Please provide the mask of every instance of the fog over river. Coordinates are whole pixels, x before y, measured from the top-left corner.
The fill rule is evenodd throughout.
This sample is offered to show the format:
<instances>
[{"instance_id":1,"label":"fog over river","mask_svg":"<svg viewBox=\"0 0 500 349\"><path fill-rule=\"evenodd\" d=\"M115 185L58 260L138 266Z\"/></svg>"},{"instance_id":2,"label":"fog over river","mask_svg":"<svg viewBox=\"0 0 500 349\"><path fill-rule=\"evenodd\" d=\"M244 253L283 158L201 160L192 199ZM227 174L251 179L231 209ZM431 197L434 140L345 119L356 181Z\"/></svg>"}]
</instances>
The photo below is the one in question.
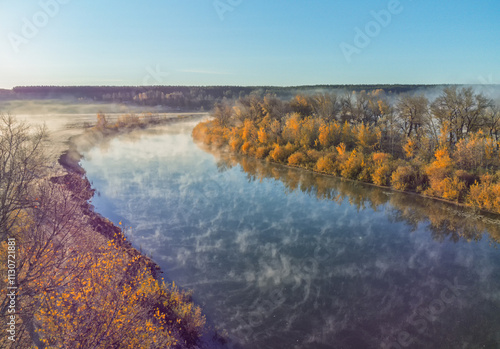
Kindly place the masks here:
<instances>
[{"instance_id":1,"label":"fog over river","mask_svg":"<svg viewBox=\"0 0 500 349\"><path fill-rule=\"evenodd\" d=\"M193 291L194 301L201 305L210 323L227 332L230 346L237 348L496 348L500 346L500 261L498 216L478 217L466 209L436 201L246 158L238 158L204 149L193 142L191 132L197 121L188 121L120 136L86 151L82 164L98 193L92 200L98 212L128 228L127 238L162 267L166 279Z\"/></svg>"}]
</instances>

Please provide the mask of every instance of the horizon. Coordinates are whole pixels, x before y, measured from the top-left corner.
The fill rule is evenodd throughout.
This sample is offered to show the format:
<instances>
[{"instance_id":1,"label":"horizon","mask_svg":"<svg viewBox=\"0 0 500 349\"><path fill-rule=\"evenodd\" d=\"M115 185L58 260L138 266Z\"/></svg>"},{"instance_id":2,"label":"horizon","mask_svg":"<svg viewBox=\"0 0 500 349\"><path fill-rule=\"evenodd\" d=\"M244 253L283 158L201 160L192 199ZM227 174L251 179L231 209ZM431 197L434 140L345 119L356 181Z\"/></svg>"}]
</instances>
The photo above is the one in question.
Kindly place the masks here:
<instances>
[{"instance_id":1,"label":"horizon","mask_svg":"<svg viewBox=\"0 0 500 349\"><path fill-rule=\"evenodd\" d=\"M6 90L11 91L17 88L103 88L156 88L179 87L197 87L199 88L222 87L261 88L267 87L274 88L307 88L330 87L336 88L345 86L348 87L364 86L368 87L403 86L444 87L448 86L465 87L500 86L500 83L449 83L414 83L383 83L379 84L375 83L336 84L317 84L295 85L226 85L222 84L218 85L140 85L20 85L9 88L0 87L0 90Z\"/></svg>"},{"instance_id":2,"label":"horizon","mask_svg":"<svg viewBox=\"0 0 500 349\"><path fill-rule=\"evenodd\" d=\"M355 3L344 1L333 3L318 0L306 3L278 1L210 0L193 5L177 0L146 6L134 3L124 3L114 0L104 3L93 1L82 3L69 0L38 0L26 2L3 3L0 15L0 76L0 88L9 89L18 86L265 86L284 87L330 85L497 85L500 81L497 74L500 48L496 43L500 34L500 28L495 15L500 8L500 3L490 0L478 3L473 1L436 3L428 1L396 0L363 0Z\"/></svg>"}]
</instances>

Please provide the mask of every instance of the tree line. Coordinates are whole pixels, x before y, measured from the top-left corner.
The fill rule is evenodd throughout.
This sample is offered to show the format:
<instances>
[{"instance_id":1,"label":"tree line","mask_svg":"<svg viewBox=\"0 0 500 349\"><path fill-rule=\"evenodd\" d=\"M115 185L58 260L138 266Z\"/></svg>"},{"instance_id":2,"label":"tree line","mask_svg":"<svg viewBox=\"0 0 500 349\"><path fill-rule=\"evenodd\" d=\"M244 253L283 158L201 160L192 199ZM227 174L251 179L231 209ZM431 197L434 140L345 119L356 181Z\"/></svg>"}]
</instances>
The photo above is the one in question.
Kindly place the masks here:
<instances>
[{"instance_id":1,"label":"tree line","mask_svg":"<svg viewBox=\"0 0 500 349\"><path fill-rule=\"evenodd\" d=\"M436 87L434 85L313 85L309 86L292 86L288 87L270 86L21 86L15 87L11 90L0 90L0 99L65 99L69 98L84 101L127 103L146 106L165 106L190 110L211 110L215 104L225 99L233 101L251 95L257 95L262 97L270 93L284 99L289 99L300 93L310 94L316 91L325 91L346 90L355 91L383 89L388 93L398 94L422 88Z\"/></svg>"},{"instance_id":2,"label":"tree line","mask_svg":"<svg viewBox=\"0 0 500 349\"><path fill-rule=\"evenodd\" d=\"M433 100L416 93L389 94L381 89L340 94L324 93L309 95L300 94L287 101L270 94L264 96L250 95L233 102L225 101L216 104L213 113L214 119L197 125L193 131L194 138L217 147L227 146L234 152L289 165L384 186L390 186L397 190L410 191L470 205L487 210L500 213L500 162L499 154L500 128L500 109L497 104L472 88L448 86Z\"/></svg>"}]
</instances>

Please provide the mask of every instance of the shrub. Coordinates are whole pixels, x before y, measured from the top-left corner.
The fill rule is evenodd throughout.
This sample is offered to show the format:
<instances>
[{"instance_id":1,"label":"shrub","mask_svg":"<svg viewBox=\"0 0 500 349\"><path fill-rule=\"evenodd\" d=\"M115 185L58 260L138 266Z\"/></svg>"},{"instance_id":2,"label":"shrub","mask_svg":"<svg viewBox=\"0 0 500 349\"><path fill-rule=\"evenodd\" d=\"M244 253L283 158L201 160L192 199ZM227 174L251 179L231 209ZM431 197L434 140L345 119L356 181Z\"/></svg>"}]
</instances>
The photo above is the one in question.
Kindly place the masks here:
<instances>
[{"instance_id":1,"label":"shrub","mask_svg":"<svg viewBox=\"0 0 500 349\"><path fill-rule=\"evenodd\" d=\"M336 168L334 163L330 157L324 156L320 158L319 158L316 164L315 169L317 171L331 174L336 172Z\"/></svg>"},{"instance_id":2,"label":"shrub","mask_svg":"<svg viewBox=\"0 0 500 349\"><path fill-rule=\"evenodd\" d=\"M450 184L448 181L443 181L447 178L451 179L453 171L453 163L451 159L447 148L440 148L435 152L435 156L436 160L426 167L425 170L429 178L430 187L425 191L426 194L432 196L444 197L444 192Z\"/></svg>"},{"instance_id":3,"label":"shrub","mask_svg":"<svg viewBox=\"0 0 500 349\"><path fill-rule=\"evenodd\" d=\"M473 206L495 212L500 214L500 183L494 183L494 178L491 174L486 174L481 176L480 184L476 181L470 188L469 194L467 198L467 202Z\"/></svg>"},{"instance_id":4,"label":"shrub","mask_svg":"<svg viewBox=\"0 0 500 349\"><path fill-rule=\"evenodd\" d=\"M464 198L467 190L466 183L461 180L457 177L455 175L452 179L448 177L440 182L440 189L443 198L449 200L458 202Z\"/></svg>"},{"instance_id":5,"label":"shrub","mask_svg":"<svg viewBox=\"0 0 500 349\"><path fill-rule=\"evenodd\" d=\"M421 172L420 168L417 163L417 165L413 165L408 163L402 162L392 174L391 177L391 186L396 189L404 191L409 190L415 190L419 193L427 184L427 178L425 174Z\"/></svg>"},{"instance_id":6,"label":"shrub","mask_svg":"<svg viewBox=\"0 0 500 349\"><path fill-rule=\"evenodd\" d=\"M294 166L299 166L305 163L306 159L306 158L305 154L299 151L291 155L288 159L288 164Z\"/></svg>"},{"instance_id":7,"label":"shrub","mask_svg":"<svg viewBox=\"0 0 500 349\"><path fill-rule=\"evenodd\" d=\"M391 158L390 154L379 152L372 155L373 167L371 178L374 184L383 186L387 186L389 185L392 173L392 169L390 165L390 158Z\"/></svg>"},{"instance_id":8,"label":"shrub","mask_svg":"<svg viewBox=\"0 0 500 349\"><path fill-rule=\"evenodd\" d=\"M241 147L241 151L243 154L247 154L248 155L250 151L250 150L252 147L252 143L248 141L246 141L246 143L245 141Z\"/></svg>"},{"instance_id":9,"label":"shrub","mask_svg":"<svg viewBox=\"0 0 500 349\"><path fill-rule=\"evenodd\" d=\"M364 159L363 154L354 149L350 154L346 162L341 165L341 175L346 178L356 179L361 172L363 168Z\"/></svg>"},{"instance_id":10,"label":"shrub","mask_svg":"<svg viewBox=\"0 0 500 349\"><path fill-rule=\"evenodd\" d=\"M257 148L255 152L255 157L259 159L262 159L268 156L270 149L270 148L265 146L261 146Z\"/></svg>"},{"instance_id":11,"label":"shrub","mask_svg":"<svg viewBox=\"0 0 500 349\"><path fill-rule=\"evenodd\" d=\"M293 151L293 147L288 142L287 146L280 146L279 144L275 144L274 148L269 154L272 160L283 163L287 161L288 157L290 156Z\"/></svg>"},{"instance_id":12,"label":"shrub","mask_svg":"<svg viewBox=\"0 0 500 349\"><path fill-rule=\"evenodd\" d=\"M388 186L390 183L391 178L392 174L392 171L389 164L383 164L383 165L376 168L372 175L372 180L374 184L382 186Z\"/></svg>"},{"instance_id":13,"label":"shrub","mask_svg":"<svg viewBox=\"0 0 500 349\"><path fill-rule=\"evenodd\" d=\"M233 136L232 138L231 136L229 143L231 150L235 152L239 152L241 147L243 144L243 140L237 136Z\"/></svg>"}]
</instances>

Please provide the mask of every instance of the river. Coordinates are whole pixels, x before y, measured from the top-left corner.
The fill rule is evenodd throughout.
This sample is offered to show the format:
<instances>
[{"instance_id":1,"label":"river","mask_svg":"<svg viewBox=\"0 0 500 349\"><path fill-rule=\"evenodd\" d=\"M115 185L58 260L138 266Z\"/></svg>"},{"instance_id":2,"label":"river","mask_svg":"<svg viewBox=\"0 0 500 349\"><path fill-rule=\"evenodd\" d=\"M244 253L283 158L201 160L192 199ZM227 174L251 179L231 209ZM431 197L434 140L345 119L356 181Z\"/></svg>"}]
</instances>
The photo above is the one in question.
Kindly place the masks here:
<instances>
[{"instance_id":1,"label":"river","mask_svg":"<svg viewBox=\"0 0 500 349\"><path fill-rule=\"evenodd\" d=\"M152 256L164 271L166 279L193 291L193 299L203 308L208 320L229 337L231 346L240 348L500 348L500 252L497 246L500 235L498 216L476 216L469 210L433 200L254 160L208 150L192 142L191 131L197 121L185 121L159 128L122 135L85 151L82 165L98 194L91 201L98 212L127 228L127 237L135 247Z\"/></svg>"}]
</instances>

